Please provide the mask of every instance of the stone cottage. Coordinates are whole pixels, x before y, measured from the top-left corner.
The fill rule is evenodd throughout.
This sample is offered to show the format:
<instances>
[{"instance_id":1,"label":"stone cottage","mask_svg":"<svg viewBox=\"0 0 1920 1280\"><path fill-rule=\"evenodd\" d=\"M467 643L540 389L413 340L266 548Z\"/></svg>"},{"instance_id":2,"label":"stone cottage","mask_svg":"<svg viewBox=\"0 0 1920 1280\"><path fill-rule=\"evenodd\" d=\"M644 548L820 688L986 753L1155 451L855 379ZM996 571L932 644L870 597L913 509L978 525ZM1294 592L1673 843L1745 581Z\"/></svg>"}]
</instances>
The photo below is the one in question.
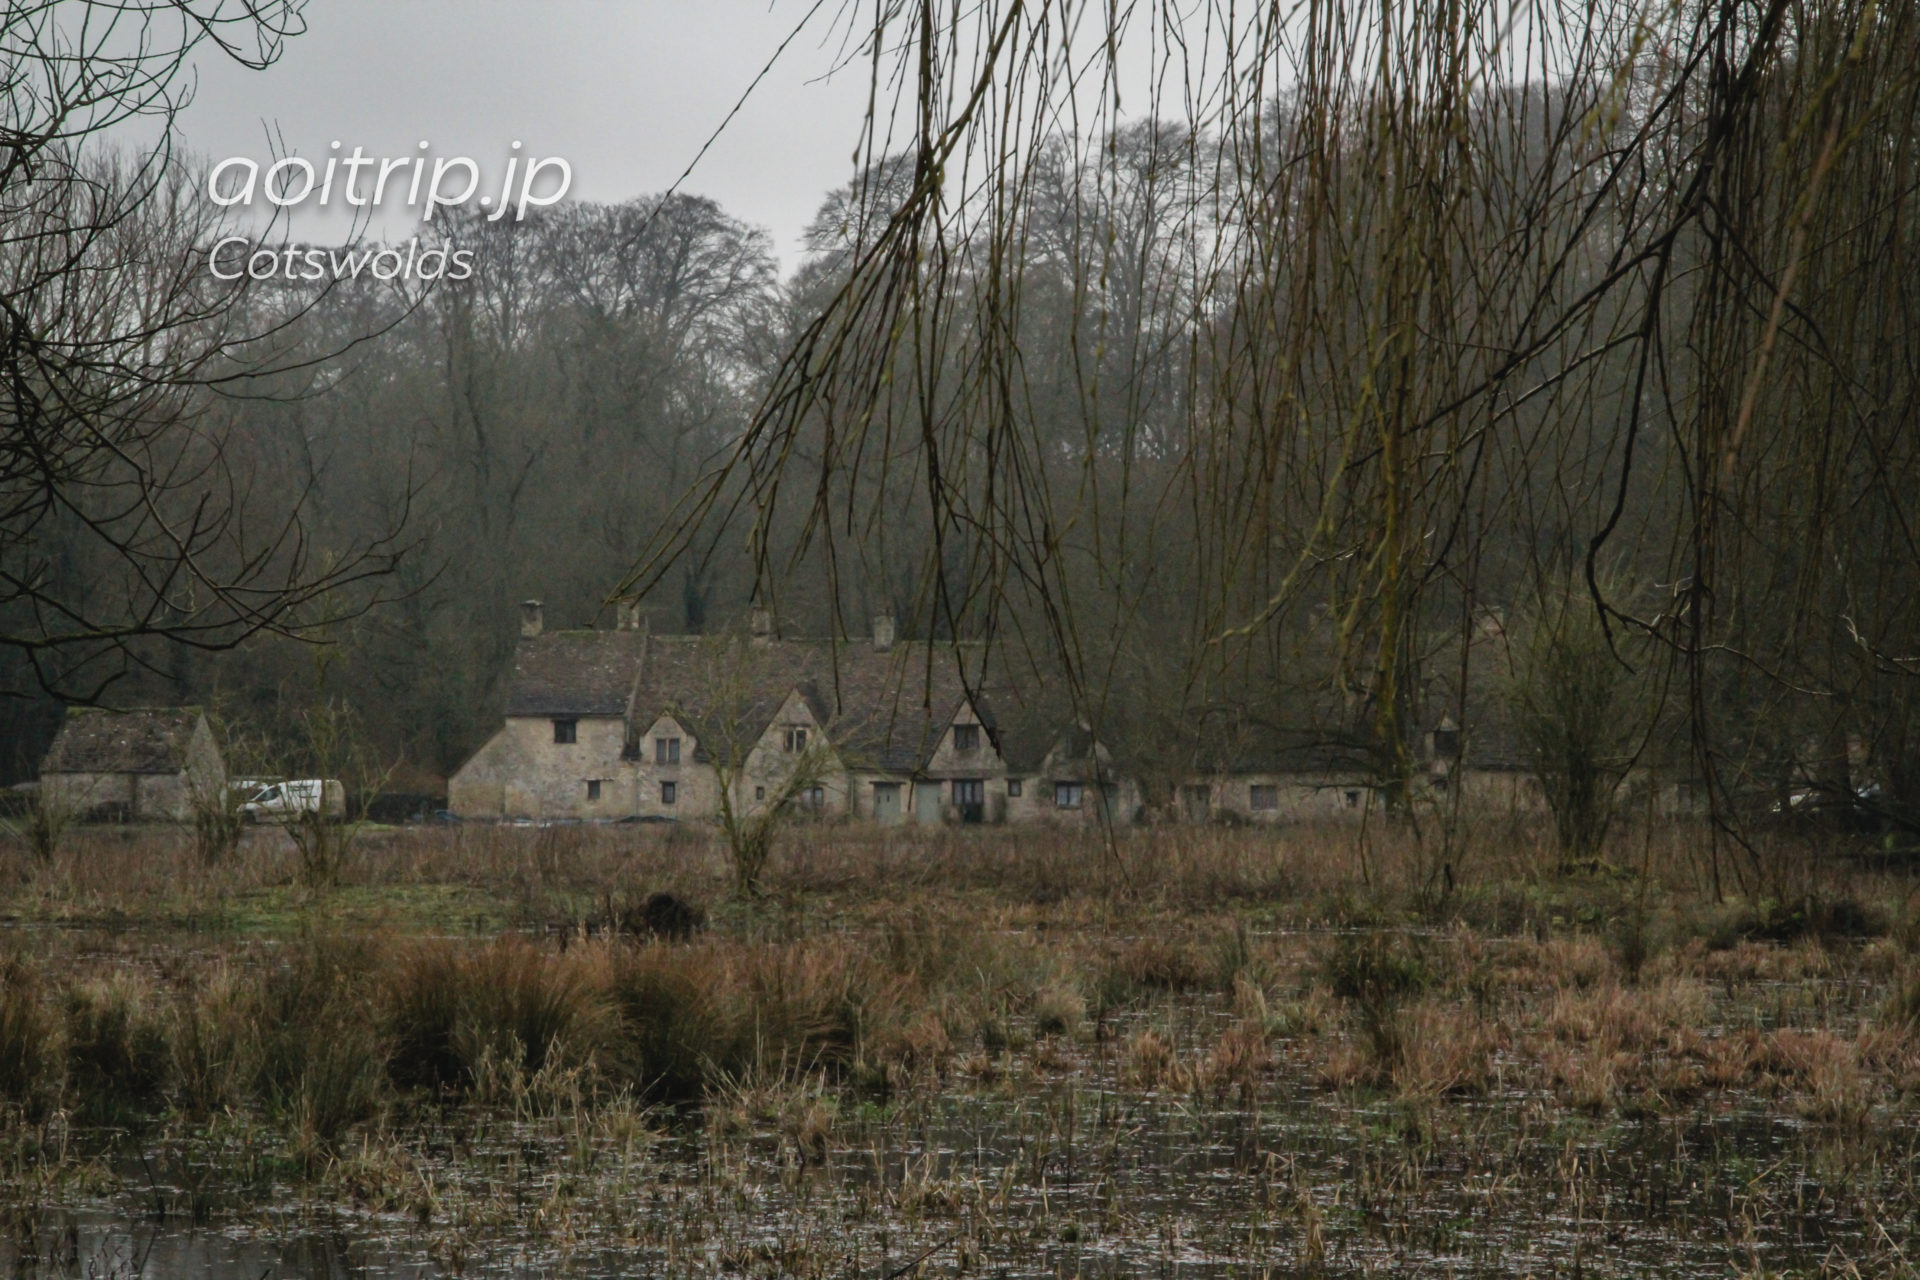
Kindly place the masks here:
<instances>
[{"instance_id":1,"label":"stone cottage","mask_svg":"<svg viewBox=\"0 0 1920 1280\"><path fill-rule=\"evenodd\" d=\"M1103 812L1125 821L1138 805L1137 789L1111 776L1111 758L1084 730L1045 734L997 719L984 674L984 649L971 643L897 642L891 618L876 618L870 638L855 642L779 638L767 613L756 612L749 635L656 635L628 608L613 631L546 631L539 602L526 602L503 726L449 781L449 806L472 818L699 820L776 805L819 817L851 817L887 824L1097 820Z\"/></svg>"},{"instance_id":2,"label":"stone cottage","mask_svg":"<svg viewBox=\"0 0 1920 1280\"><path fill-rule=\"evenodd\" d=\"M71 708L42 763L39 786L43 802L75 816L138 821L185 821L191 818L195 797L217 795L227 782L224 763L204 713L197 706L119 711Z\"/></svg>"}]
</instances>

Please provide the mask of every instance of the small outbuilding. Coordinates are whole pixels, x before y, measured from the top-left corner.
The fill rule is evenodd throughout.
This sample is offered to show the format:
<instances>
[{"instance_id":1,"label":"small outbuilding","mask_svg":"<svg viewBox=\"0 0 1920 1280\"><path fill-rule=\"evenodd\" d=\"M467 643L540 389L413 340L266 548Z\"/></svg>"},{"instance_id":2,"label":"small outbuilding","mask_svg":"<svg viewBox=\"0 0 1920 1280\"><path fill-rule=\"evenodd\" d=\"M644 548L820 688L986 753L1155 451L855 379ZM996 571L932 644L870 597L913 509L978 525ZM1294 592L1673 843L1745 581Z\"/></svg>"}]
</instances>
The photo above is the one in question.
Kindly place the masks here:
<instances>
[{"instance_id":1,"label":"small outbuilding","mask_svg":"<svg viewBox=\"0 0 1920 1280\"><path fill-rule=\"evenodd\" d=\"M43 801L73 816L139 821L184 821L192 816L194 797L216 795L226 784L225 766L204 712L198 706L117 711L71 708L43 761L39 788Z\"/></svg>"}]
</instances>

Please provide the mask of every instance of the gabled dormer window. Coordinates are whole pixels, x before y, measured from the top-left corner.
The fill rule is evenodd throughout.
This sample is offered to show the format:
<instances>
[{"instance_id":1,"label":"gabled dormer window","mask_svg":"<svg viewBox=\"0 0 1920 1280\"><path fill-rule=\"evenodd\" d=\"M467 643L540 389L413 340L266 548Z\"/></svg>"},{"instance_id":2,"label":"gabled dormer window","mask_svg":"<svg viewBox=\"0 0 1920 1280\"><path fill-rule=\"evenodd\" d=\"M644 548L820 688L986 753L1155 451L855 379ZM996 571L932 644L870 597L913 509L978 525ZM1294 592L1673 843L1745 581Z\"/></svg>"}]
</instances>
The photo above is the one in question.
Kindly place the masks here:
<instances>
[{"instance_id":1,"label":"gabled dormer window","mask_svg":"<svg viewBox=\"0 0 1920 1280\"><path fill-rule=\"evenodd\" d=\"M972 754L978 752L980 745L980 726L976 724L960 724L953 727L954 751L959 754Z\"/></svg>"},{"instance_id":2,"label":"gabled dormer window","mask_svg":"<svg viewBox=\"0 0 1920 1280\"><path fill-rule=\"evenodd\" d=\"M785 731L784 743L786 752L792 754L799 754L806 750L808 743L808 729L800 726L790 726Z\"/></svg>"}]
</instances>

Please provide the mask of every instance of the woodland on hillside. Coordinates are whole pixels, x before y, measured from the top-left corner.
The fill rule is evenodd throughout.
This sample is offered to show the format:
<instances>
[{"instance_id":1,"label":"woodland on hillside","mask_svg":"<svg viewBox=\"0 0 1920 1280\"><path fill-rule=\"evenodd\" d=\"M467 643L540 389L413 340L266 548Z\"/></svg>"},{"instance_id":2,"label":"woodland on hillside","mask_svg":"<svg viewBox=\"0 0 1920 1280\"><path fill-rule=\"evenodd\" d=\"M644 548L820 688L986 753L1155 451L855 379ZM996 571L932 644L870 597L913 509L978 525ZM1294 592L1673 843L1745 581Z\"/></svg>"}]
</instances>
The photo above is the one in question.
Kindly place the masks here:
<instances>
[{"instance_id":1,"label":"woodland on hillside","mask_svg":"<svg viewBox=\"0 0 1920 1280\"><path fill-rule=\"evenodd\" d=\"M441 230L476 253L472 279L443 285L215 283L188 252L220 230L187 156L109 148L113 115L162 114L198 30L263 65L295 31L297 6L180 25L81 122L34 91L99 69L32 25L43 6L11 6L0 201L0 771L26 777L64 701L204 703L250 742L290 740L315 701L336 703L420 787L446 775L497 723L521 598L542 598L550 625L610 625L616 601L636 599L657 631L725 630L759 604L792 633L861 635L874 614L898 616L903 636L988 640L1006 671L1056 695L1143 775L1267 739L1334 744L1366 760L1387 789L1413 775L1422 732L1497 705L1540 744L1581 734L1603 777L1648 764L1693 782L1730 829L1815 794L1882 830L1920 830L1920 435L1913 422L1920 339L1914 195L1920 176L1920 11L1863 0L1302 7L1119 5L1103 20L1066 4L989 0L963 17L922 0L839 18L852 63L879 85L854 176L825 195L800 262L783 274L766 234L686 191ZM1106 20L1146 53L1152 91L1121 101L1119 43L1091 30ZM197 6L153 6L143 20L164 27Z\"/></svg>"}]
</instances>

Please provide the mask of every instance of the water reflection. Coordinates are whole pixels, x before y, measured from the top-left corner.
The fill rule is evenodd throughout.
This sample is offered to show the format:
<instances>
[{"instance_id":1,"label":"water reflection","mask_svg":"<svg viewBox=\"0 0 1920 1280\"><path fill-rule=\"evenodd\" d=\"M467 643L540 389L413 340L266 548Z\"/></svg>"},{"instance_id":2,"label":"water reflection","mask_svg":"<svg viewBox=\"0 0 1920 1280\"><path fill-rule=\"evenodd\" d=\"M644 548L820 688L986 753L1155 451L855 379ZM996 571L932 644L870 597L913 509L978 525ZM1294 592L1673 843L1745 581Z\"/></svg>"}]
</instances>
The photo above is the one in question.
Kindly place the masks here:
<instances>
[{"instance_id":1,"label":"water reflection","mask_svg":"<svg viewBox=\"0 0 1920 1280\"><path fill-rule=\"evenodd\" d=\"M346 1228L325 1233L300 1233L279 1241L242 1238L173 1221L147 1222L106 1212L52 1210L42 1214L0 1245L0 1272L12 1280L133 1280L137 1278L213 1280L425 1280L443 1274L431 1263L379 1246Z\"/></svg>"}]
</instances>

